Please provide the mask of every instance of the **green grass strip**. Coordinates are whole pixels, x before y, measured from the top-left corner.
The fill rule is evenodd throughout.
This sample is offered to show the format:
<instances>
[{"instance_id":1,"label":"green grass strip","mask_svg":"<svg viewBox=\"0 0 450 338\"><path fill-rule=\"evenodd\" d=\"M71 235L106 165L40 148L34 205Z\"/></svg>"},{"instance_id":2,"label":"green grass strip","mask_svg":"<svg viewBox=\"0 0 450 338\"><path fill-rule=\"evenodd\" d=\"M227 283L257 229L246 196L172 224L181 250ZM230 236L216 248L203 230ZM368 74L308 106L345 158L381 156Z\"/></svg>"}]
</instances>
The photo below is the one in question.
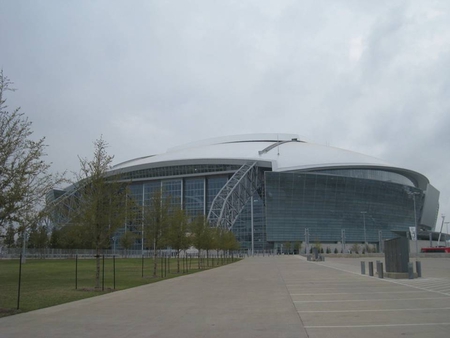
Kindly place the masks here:
<instances>
[{"instance_id":1,"label":"green grass strip","mask_svg":"<svg viewBox=\"0 0 450 338\"><path fill-rule=\"evenodd\" d=\"M100 295L113 291L114 281L113 258L105 258L105 270L104 291L98 291L94 290L95 282L95 259L78 259L78 268L77 291L75 287L75 259L27 259L26 263L22 265L22 276L20 302L20 309L17 311L18 282L19 278L19 259L0 260L0 317L17 313L30 311ZM149 258L144 258L144 278L142 278L142 258L115 258L115 291L122 290L163 280L187 274L198 272L198 259L187 259L188 272L183 273L183 263L180 264L180 273L177 273L177 262L175 258L170 259L170 271L166 270L165 278L161 278L160 260L158 258L158 276L153 278L153 259ZM218 266L223 263L230 263L231 258L227 262L221 259L209 259L208 263L209 267L206 267L206 260L201 259L202 270Z\"/></svg>"}]
</instances>

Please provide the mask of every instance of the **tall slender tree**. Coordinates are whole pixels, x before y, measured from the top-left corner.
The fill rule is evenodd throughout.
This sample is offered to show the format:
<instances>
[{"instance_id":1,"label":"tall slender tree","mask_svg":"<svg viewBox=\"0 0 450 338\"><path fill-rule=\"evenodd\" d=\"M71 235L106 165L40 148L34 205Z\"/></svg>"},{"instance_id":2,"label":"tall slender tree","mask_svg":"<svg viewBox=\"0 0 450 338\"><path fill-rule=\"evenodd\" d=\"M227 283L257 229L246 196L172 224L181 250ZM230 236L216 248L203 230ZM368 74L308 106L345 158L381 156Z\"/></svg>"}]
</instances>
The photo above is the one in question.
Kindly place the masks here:
<instances>
[{"instance_id":1,"label":"tall slender tree","mask_svg":"<svg viewBox=\"0 0 450 338\"><path fill-rule=\"evenodd\" d=\"M108 174L113 157L107 153L108 143L101 138L94 142L94 155L92 159L80 158L80 164L81 168L76 187L79 194L78 205L73 221L82 232L83 236L89 239L91 246L96 250L96 261L95 284L96 289L100 289L100 268L101 256L104 249L110 247L111 240L117 228L125 224L127 212L126 208L127 190L125 183L119 181L118 177Z\"/></svg>"},{"instance_id":2,"label":"tall slender tree","mask_svg":"<svg viewBox=\"0 0 450 338\"><path fill-rule=\"evenodd\" d=\"M129 231L125 231L125 232L120 238L120 243L124 250L125 258L127 257L128 250L132 247L135 241L136 237L136 236L133 232Z\"/></svg>"},{"instance_id":3,"label":"tall slender tree","mask_svg":"<svg viewBox=\"0 0 450 338\"><path fill-rule=\"evenodd\" d=\"M164 195L162 191L159 190L153 194L147 204L143 206L143 215L144 235L149 248L153 249L153 276L156 277L157 275L158 262L157 255L158 250L163 249L167 244L167 237L168 227L170 223L170 215L171 201L170 196Z\"/></svg>"},{"instance_id":4,"label":"tall slender tree","mask_svg":"<svg viewBox=\"0 0 450 338\"><path fill-rule=\"evenodd\" d=\"M173 249L177 252L177 272L180 273L180 254L183 250L187 250L189 247L191 242L189 234L189 219L185 211L178 207L172 214L172 215L168 229L167 244Z\"/></svg>"},{"instance_id":5,"label":"tall slender tree","mask_svg":"<svg viewBox=\"0 0 450 338\"><path fill-rule=\"evenodd\" d=\"M205 232L207 228L207 220L205 216L201 215L200 215L193 219L193 220L191 224L191 233L192 243L194 247L198 250L198 267L200 270L201 266L201 252L205 246L204 241L205 243Z\"/></svg>"}]
</instances>

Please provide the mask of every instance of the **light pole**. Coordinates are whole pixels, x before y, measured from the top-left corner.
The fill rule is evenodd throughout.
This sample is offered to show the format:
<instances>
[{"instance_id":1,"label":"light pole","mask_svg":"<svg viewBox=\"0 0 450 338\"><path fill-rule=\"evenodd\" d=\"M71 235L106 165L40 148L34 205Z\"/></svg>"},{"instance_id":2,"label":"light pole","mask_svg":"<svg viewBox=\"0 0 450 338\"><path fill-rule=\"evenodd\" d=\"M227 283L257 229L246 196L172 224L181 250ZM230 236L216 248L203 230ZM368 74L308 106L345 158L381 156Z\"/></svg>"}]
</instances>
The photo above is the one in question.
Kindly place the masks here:
<instances>
[{"instance_id":1,"label":"light pole","mask_svg":"<svg viewBox=\"0 0 450 338\"><path fill-rule=\"evenodd\" d=\"M25 227L23 231L22 246L22 263L23 265L26 261L26 248L27 234L25 229Z\"/></svg>"},{"instance_id":2,"label":"light pole","mask_svg":"<svg viewBox=\"0 0 450 338\"><path fill-rule=\"evenodd\" d=\"M449 244L447 243L448 241L449 230L448 229L448 225L450 222L445 222L444 224L446 225L446 229L445 244L446 248Z\"/></svg>"},{"instance_id":3,"label":"light pole","mask_svg":"<svg viewBox=\"0 0 450 338\"><path fill-rule=\"evenodd\" d=\"M418 257L419 252L418 249L418 228L416 210L416 201L415 196L421 194L418 192L408 192L408 195L412 195L413 199L414 209L414 213L415 231L415 242L416 256L416 260Z\"/></svg>"},{"instance_id":4,"label":"light pole","mask_svg":"<svg viewBox=\"0 0 450 338\"><path fill-rule=\"evenodd\" d=\"M365 218L365 214L368 212L364 211L361 211L362 216L363 214L363 218L364 234L364 239L365 249L367 252L367 242L366 231Z\"/></svg>"},{"instance_id":5,"label":"light pole","mask_svg":"<svg viewBox=\"0 0 450 338\"><path fill-rule=\"evenodd\" d=\"M305 228L305 254L309 254L309 228Z\"/></svg>"},{"instance_id":6,"label":"light pole","mask_svg":"<svg viewBox=\"0 0 450 338\"><path fill-rule=\"evenodd\" d=\"M443 229L445 219L445 215L443 214L440 216L442 217L442 221L441 228L439 234L437 246L439 247L440 245L440 241Z\"/></svg>"}]
</instances>

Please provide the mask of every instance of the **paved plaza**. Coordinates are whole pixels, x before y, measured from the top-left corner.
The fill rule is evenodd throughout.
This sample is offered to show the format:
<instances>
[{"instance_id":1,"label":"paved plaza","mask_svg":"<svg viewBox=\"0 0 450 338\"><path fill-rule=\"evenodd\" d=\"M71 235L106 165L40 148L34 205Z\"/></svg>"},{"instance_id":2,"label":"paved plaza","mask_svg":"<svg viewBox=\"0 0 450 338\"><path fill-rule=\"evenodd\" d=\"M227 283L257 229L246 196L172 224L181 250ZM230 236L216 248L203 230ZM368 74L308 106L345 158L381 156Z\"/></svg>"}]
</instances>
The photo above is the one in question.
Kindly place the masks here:
<instances>
[{"instance_id":1,"label":"paved plaza","mask_svg":"<svg viewBox=\"0 0 450 338\"><path fill-rule=\"evenodd\" d=\"M298 256L249 257L237 263L190 275L36 311L0 318L0 337L137 337L295 337L425 337L447 337L450 332L450 258L421 259L423 278L412 280L381 279L360 274L360 259L338 258L329 258L324 262L309 262Z\"/></svg>"}]
</instances>

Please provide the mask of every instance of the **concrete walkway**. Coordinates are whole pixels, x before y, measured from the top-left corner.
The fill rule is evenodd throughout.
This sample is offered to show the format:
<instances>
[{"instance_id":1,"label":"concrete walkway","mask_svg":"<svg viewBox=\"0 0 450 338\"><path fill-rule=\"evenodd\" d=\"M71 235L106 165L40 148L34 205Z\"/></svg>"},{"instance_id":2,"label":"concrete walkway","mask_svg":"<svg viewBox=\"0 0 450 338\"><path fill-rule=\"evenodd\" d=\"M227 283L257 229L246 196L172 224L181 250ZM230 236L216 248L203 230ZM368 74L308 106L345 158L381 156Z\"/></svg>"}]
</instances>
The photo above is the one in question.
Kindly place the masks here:
<instances>
[{"instance_id":1,"label":"concrete walkway","mask_svg":"<svg viewBox=\"0 0 450 338\"><path fill-rule=\"evenodd\" d=\"M8 317L0 318L0 337L171 337L332 337L398 337L402 336L425 337L447 337L450 329L450 259L423 261L424 278L404 281L381 279L359 274L359 259L329 259L325 262L308 262L298 256L250 257L234 264L195 274L49 308Z\"/></svg>"}]
</instances>

